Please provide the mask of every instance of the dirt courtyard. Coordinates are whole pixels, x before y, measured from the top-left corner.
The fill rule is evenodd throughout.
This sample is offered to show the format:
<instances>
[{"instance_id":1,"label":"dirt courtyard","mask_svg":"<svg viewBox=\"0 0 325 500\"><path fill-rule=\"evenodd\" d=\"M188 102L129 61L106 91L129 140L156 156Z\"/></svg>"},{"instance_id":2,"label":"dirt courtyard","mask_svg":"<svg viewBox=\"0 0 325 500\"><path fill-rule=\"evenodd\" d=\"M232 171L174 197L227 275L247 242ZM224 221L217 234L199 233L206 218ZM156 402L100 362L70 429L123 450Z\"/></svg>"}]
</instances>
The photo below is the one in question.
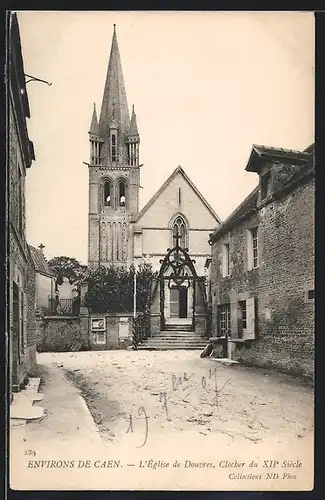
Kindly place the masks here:
<instances>
[{"instance_id":1,"label":"dirt courtyard","mask_svg":"<svg viewBox=\"0 0 325 500\"><path fill-rule=\"evenodd\" d=\"M206 446L206 442L213 436L227 444L240 443L245 445L270 441L279 444L298 442L311 437L313 433L313 389L288 376L245 367L239 365L225 366L210 358L201 359L196 351L99 351L74 353L43 353L37 356L39 364L56 365L79 388L98 427L102 438L107 444L120 446L124 443L139 449L149 443L157 445L164 443L170 438L175 447L183 434L195 436L196 446Z\"/></svg>"}]
</instances>

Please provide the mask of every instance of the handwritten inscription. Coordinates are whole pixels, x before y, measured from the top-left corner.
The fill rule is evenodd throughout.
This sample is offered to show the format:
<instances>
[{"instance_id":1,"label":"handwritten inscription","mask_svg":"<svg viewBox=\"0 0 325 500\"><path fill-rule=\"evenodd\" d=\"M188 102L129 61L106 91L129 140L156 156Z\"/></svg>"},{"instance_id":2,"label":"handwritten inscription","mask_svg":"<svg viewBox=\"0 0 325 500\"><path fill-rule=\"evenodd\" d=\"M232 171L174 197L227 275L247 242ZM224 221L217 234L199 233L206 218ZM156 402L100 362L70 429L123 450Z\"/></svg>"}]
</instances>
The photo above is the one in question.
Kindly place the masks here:
<instances>
[{"instance_id":1,"label":"handwritten inscription","mask_svg":"<svg viewBox=\"0 0 325 500\"><path fill-rule=\"evenodd\" d=\"M169 409L169 404L173 402L173 398L180 397L182 401L189 403L188 399L193 391L197 392L198 391L212 392L213 396L212 402L210 404L219 410L220 403L219 399L222 392L226 385L229 383L230 379L226 380L223 385L219 386L217 376L217 369L209 369L209 370L206 376L196 377L194 373L189 374L185 372L181 375L177 375L173 374L171 378L171 390L160 391L158 394L158 402L162 410L165 417L168 421L172 420ZM130 414L127 417L127 425L126 434L135 432L134 425L134 419L143 421L143 439L140 446L137 448L141 448L147 443L149 431L149 417L144 407L139 407L137 417ZM190 382L194 383L194 387L190 385ZM209 415L213 417L213 412Z\"/></svg>"},{"instance_id":2,"label":"handwritten inscription","mask_svg":"<svg viewBox=\"0 0 325 500\"><path fill-rule=\"evenodd\" d=\"M142 405L138 410L138 416L134 418L141 419L144 423L144 439L143 443L139 446L137 447L139 448L143 447L146 444L148 436L148 417L145 409ZM129 425L126 434L130 432L133 433L133 417L131 413L129 416Z\"/></svg>"},{"instance_id":3,"label":"handwritten inscription","mask_svg":"<svg viewBox=\"0 0 325 500\"><path fill-rule=\"evenodd\" d=\"M193 373L189 374L185 372L181 375L177 375L173 374L171 380L172 392L164 391L159 392L159 403L161 403L167 420L171 420L169 412L168 404L173 397L174 393L178 392L182 400L187 403L190 396L193 390L208 390L213 392L213 404L219 411L220 403L220 396L223 390L230 380L229 378L222 386L218 387L217 370L216 369L209 369L208 375L200 377L198 385L196 384L194 389L191 387L190 382L195 380L195 374Z\"/></svg>"}]
</instances>

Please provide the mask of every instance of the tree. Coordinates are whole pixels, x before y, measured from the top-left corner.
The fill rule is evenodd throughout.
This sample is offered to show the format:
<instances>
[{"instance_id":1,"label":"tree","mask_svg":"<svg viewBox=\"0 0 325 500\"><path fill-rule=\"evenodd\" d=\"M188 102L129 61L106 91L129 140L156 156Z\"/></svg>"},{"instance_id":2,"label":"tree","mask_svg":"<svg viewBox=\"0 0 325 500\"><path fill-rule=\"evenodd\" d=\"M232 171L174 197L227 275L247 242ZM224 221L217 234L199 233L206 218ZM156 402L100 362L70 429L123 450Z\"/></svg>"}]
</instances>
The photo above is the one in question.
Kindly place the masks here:
<instances>
[{"instance_id":1,"label":"tree","mask_svg":"<svg viewBox=\"0 0 325 500\"><path fill-rule=\"evenodd\" d=\"M48 264L51 270L57 278L58 284L62 284L63 277L67 277L69 279L70 283L78 285L85 279L87 272L87 266L82 264L76 259L72 257L60 256L59 257L55 257L49 260Z\"/></svg>"},{"instance_id":2,"label":"tree","mask_svg":"<svg viewBox=\"0 0 325 500\"><path fill-rule=\"evenodd\" d=\"M108 267L101 266L99 268L90 270L87 277L88 287L88 291L85 298L85 304L95 312L110 312L114 313L125 312L130 312L133 310L134 276L135 268L131 265L129 270L112 266ZM144 264L140 265L137 271L137 311L144 312L150 298L151 282L154 275L150 264Z\"/></svg>"}]
</instances>

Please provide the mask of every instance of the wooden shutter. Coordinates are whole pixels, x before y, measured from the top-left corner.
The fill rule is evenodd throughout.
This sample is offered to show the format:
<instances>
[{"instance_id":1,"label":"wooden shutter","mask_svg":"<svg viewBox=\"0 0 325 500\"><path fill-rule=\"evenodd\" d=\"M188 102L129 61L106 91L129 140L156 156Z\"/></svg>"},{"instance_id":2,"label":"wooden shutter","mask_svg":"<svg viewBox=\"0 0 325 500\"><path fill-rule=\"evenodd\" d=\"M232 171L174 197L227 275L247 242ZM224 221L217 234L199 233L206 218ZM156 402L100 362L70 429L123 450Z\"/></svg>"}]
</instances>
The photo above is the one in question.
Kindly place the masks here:
<instances>
[{"instance_id":1,"label":"wooden shutter","mask_svg":"<svg viewBox=\"0 0 325 500\"><path fill-rule=\"evenodd\" d=\"M253 268L253 258L252 239L252 235L250 230L247 230L247 239L246 237L247 243L247 269L250 270Z\"/></svg>"},{"instance_id":2,"label":"wooden shutter","mask_svg":"<svg viewBox=\"0 0 325 500\"><path fill-rule=\"evenodd\" d=\"M247 327L243 337L245 340L254 339L255 339L255 297L251 297L246 300L246 321Z\"/></svg>"}]
</instances>

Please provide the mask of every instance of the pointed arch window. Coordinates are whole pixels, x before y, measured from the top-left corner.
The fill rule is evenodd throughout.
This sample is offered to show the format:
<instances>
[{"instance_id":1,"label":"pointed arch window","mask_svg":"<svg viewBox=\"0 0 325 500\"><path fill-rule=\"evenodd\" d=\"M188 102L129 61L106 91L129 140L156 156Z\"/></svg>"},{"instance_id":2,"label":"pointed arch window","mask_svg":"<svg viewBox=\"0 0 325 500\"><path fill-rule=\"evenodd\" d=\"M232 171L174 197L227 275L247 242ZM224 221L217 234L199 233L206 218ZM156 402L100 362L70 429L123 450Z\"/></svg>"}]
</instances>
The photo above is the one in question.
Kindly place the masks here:
<instances>
[{"instance_id":1,"label":"pointed arch window","mask_svg":"<svg viewBox=\"0 0 325 500\"><path fill-rule=\"evenodd\" d=\"M105 181L104 186L104 205L110 207L111 205L111 184L109 181Z\"/></svg>"},{"instance_id":2,"label":"pointed arch window","mask_svg":"<svg viewBox=\"0 0 325 500\"><path fill-rule=\"evenodd\" d=\"M186 223L182 216L178 216L175 220L173 224L173 247L176 246L177 240L177 234L178 236L179 242L179 246L182 248L186 248L187 244L187 228Z\"/></svg>"},{"instance_id":3,"label":"pointed arch window","mask_svg":"<svg viewBox=\"0 0 325 500\"><path fill-rule=\"evenodd\" d=\"M114 132L111 136L111 157L113 162L115 162L117 161L116 144L116 135Z\"/></svg>"},{"instance_id":4,"label":"pointed arch window","mask_svg":"<svg viewBox=\"0 0 325 500\"><path fill-rule=\"evenodd\" d=\"M124 181L120 181L119 184L118 194L119 198L119 206L121 207L125 207L126 203L126 194L125 183Z\"/></svg>"}]
</instances>

